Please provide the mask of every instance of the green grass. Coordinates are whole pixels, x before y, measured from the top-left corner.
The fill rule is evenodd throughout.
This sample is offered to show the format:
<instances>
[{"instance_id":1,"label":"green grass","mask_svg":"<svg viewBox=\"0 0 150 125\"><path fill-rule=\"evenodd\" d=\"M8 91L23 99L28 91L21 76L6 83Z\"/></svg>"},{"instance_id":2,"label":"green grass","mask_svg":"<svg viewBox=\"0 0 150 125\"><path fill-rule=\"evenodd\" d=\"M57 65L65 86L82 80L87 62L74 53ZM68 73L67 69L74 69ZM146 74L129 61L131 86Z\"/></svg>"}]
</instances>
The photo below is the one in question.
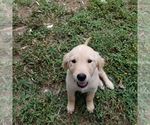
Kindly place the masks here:
<instances>
[{"instance_id":1,"label":"green grass","mask_svg":"<svg viewBox=\"0 0 150 125\"><path fill-rule=\"evenodd\" d=\"M13 44L13 54L14 58L13 67L14 70L13 83L13 108L14 124L22 124L29 125L33 124L40 125L49 124L60 125L58 124L67 125L77 125L81 124L95 125L99 124L100 125L133 125L137 123L137 0L126 0L126 2L119 0L108 0L107 4L100 3L100 0L90 0L87 5L87 9L83 8L79 8L77 12L72 11L52 0L48 1L38 0L39 4L32 12L27 19L22 18L18 18L18 11L16 6L14 6L14 28L18 28L20 23L27 27L27 31L23 34L15 36ZM65 85L65 77L66 73L61 66L63 55L75 46L84 42L89 36L93 36L89 45L95 50L99 52L102 57L105 58L105 70L111 80L115 86L114 90L105 89L104 91L98 89L94 99L95 107L94 113L90 114L87 111L85 103L85 94L76 93L76 98L82 98L76 101L76 105L75 112L71 116L67 114L66 108L67 100L67 95ZM14 2L19 6L29 6L35 2L34 0L30 3L29 1L22 1L15 0ZM122 81L126 89L120 89L117 85ZM44 23L53 25L52 29L47 29Z\"/></svg>"}]
</instances>

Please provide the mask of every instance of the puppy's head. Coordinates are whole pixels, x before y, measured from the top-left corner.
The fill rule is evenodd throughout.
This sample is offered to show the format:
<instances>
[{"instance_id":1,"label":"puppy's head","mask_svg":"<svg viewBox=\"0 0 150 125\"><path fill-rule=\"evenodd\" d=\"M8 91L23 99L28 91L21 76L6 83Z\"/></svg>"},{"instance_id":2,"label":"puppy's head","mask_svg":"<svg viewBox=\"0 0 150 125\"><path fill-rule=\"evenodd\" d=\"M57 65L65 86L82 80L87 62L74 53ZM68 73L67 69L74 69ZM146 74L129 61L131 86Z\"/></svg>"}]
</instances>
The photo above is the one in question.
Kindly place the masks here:
<instances>
[{"instance_id":1,"label":"puppy's head","mask_svg":"<svg viewBox=\"0 0 150 125\"><path fill-rule=\"evenodd\" d=\"M87 85L89 80L93 75L94 72L96 68L99 70L104 67L104 59L98 54L99 53L93 50L93 49L86 45L79 45L74 48L68 53L64 55L63 61L62 65L64 69L69 69L72 74L72 75L74 79L78 85L79 87L83 88Z\"/></svg>"}]
</instances>

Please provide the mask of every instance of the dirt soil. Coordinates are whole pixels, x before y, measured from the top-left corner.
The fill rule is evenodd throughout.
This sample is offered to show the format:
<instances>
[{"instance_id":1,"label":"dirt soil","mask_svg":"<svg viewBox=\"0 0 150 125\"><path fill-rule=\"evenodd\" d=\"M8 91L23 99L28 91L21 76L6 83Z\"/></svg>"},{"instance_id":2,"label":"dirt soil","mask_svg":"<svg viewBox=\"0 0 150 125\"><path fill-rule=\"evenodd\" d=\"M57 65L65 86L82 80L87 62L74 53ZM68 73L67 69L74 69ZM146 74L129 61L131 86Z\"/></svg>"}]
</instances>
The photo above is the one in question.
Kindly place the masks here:
<instances>
[{"instance_id":1,"label":"dirt soil","mask_svg":"<svg viewBox=\"0 0 150 125\"><path fill-rule=\"evenodd\" d=\"M77 11L78 8L82 7L86 7L86 5L88 1L89 0L73 0L69 1L69 0L68 1L64 0L58 0L58 3L63 5L68 9L72 11Z\"/></svg>"},{"instance_id":2,"label":"dirt soil","mask_svg":"<svg viewBox=\"0 0 150 125\"><path fill-rule=\"evenodd\" d=\"M77 12L78 8L82 7L86 8L86 3L87 5L88 0L70 0L72 1L68 0L57 0L58 4L65 6L68 10ZM21 16L21 19L25 20L29 17L33 10L37 9L39 5L38 4L37 2L33 2L30 6L21 6L17 7L19 6L17 5L14 6L16 7L18 12L17 14L20 18ZM17 26L13 28L13 35L15 36L19 34L22 34L26 31L27 27L23 25L19 26Z\"/></svg>"}]
</instances>

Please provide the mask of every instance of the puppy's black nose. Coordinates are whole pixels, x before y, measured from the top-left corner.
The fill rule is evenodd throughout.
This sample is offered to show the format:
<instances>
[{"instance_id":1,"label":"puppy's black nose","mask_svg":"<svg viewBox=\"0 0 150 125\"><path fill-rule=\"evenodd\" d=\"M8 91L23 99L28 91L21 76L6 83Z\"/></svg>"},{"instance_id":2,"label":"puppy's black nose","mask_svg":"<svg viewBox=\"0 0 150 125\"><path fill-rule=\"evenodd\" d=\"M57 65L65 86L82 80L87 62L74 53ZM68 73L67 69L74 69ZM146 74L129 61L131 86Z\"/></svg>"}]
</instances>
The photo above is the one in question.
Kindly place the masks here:
<instances>
[{"instance_id":1,"label":"puppy's black nose","mask_svg":"<svg viewBox=\"0 0 150 125\"><path fill-rule=\"evenodd\" d=\"M77 75L78 80L83 81L86 79L86 75L83 73L81 73Z\"/></svg>"}]
</instances>

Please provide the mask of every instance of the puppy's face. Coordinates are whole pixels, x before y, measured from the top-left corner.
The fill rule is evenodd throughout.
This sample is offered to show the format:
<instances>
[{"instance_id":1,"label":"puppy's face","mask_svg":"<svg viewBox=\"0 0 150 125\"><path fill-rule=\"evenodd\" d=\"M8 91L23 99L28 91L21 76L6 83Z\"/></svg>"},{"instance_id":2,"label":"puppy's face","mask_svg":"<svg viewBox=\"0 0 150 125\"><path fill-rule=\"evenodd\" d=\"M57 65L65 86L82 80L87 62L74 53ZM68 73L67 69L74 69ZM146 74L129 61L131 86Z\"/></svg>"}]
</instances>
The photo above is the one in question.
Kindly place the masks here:
<instances>
[{"instance_id":1,"label":"puppy's face","mask_svg":"<svg viewBox=\"0 0 150 125\"><path fill-rule=\"evenodd\" d=\"M79 87L84 88L88 83L88 81L92 76L94 72L95 68L102 68L104 64L104 60L99 56L98 52L95 52L93 49L86 45L80 45L74 48L68 53L64 56L63 63L62 65L64 69L68 69L70 70L72 74L74 79Z\"/></svg>"}]
</instances>

